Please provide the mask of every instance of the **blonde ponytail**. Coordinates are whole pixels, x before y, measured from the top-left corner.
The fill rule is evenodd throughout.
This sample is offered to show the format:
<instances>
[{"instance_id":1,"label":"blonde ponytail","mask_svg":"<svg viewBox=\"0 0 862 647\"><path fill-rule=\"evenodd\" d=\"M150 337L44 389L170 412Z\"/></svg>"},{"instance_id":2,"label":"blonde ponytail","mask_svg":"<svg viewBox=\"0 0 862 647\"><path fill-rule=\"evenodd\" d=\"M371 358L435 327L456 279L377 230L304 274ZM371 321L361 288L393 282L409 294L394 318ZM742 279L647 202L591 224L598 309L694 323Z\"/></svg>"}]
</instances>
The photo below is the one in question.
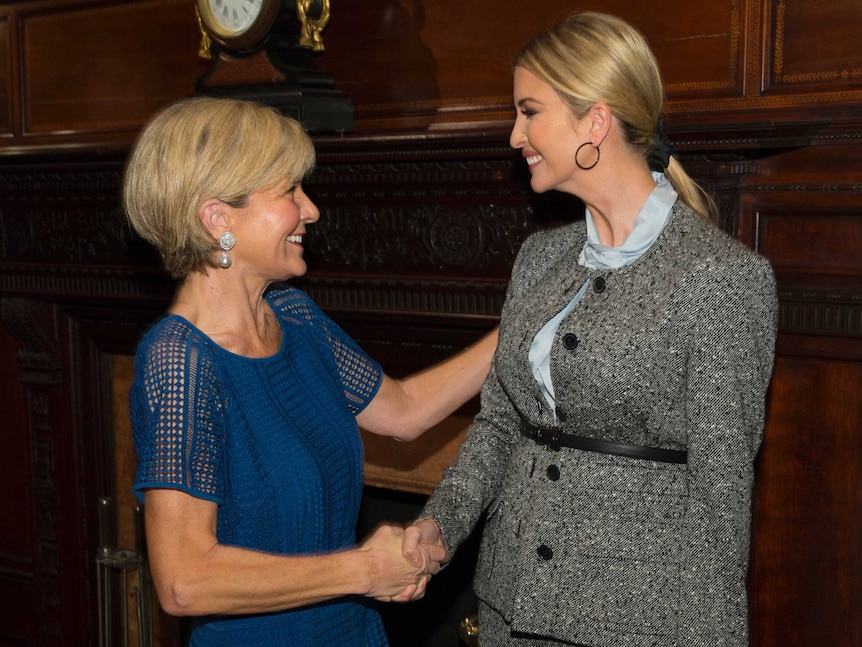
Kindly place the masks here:
<instances>
[{"instance_id":1,"label":"blonde ponytail","mask_svg":"<svg viewBox=\"0 0 862 647\"><path fill-rule=\"evenodd\" d=\"M718 218L717 207L712 197L694 180L687 173L680 162L671 156L664 173L678 194L680 199L694 211L705 220L713 224L717 224Z\"/></svg>"}]
</instances>

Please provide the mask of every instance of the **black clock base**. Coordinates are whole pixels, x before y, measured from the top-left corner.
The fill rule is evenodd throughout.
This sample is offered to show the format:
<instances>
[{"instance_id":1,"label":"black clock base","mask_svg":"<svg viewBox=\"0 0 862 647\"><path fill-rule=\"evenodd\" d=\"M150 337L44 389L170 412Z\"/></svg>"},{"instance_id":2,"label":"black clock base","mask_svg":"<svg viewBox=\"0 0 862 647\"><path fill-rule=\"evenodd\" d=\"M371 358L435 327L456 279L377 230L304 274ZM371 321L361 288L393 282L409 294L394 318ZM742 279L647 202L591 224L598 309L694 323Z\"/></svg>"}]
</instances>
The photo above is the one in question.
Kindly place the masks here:
<instances>
[{"instance_id":1,"label":"black clock base","mask_svg":"<svg viewBox=\"0 0 862 647\"><path fill-rule=\"evenodd\" d=\"M336 89L299 87L289 83L242 85L198 88L199 93L207 96L224 97L246 100L251 100L274 107L284 114L300 121L310 134L335 133L352 132L354 125L354 111L352 101Z\"/></svg>"}]
</instances>

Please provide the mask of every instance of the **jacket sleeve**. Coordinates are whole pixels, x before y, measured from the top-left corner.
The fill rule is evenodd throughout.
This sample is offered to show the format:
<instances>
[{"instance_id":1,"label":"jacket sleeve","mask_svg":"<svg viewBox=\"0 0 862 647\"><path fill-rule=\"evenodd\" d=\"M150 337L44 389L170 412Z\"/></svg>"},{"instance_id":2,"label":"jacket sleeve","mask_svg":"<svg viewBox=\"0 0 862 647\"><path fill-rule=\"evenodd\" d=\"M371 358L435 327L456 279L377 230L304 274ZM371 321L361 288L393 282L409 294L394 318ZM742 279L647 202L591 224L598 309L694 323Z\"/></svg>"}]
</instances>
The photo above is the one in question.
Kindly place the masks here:
<instances>
[{"instance_id":1,"label":"jacket sleeve","mask_svg":"<svg viewBox=\"0 0 862 647\"><path fill-rule=\"evenodd\" d=\"M470 427L454 462L444 473L444 477L429 499L420 517L433 519L441 529L447 547L452 554L468 536L484 512L498 496L508 461L520 431L520 419L500 380L501 352L506 353L506 338L516 334L508 324L507 311L517 306L518 296L539 280L544 267L547 267L548 247L555 242L545 231L530 237L523 245L513 266L512 275L502 313L498 351L482 389L480 410Z\"/></svg>"},{"instance_id":2,"label":"jacket sleeve","mask_svg":"<svg viewBox=\"0 0 862 647\"><path fill-rule=\"evenodd\" d=\"M483 387L481 398L481 411L474 420L453 464L444 472L444 476L427 502L420 518L431 518L438 524L449 552L453 554L471 532L485 510L497 497L510 453L518 431L513 428L511 409L498 383L494 365Z\"/></svg>"},{"instance_id":3,"label":"jacket sleeve","mask_svg":"<svg viewBox=\"0 0 862 647\"><path fill-rule=\"evenodd\" d=\"M683 397L688 433L689 507L684 535L689 539L689 549L682 567L683 588L682 613L689 616L680 626L690 633L684 644L707 645L717 636L728 636L728 645L744 644L746 608L745 585L750 542L751 502L754 479L754 462L762 437L765 415L765 400L773 366L777 319L777 301L774 278L767 262L762 257L750 255L730 262L710 261L680 289L688 309L680 315L679 339L685 339L687 358ZM727 621L741 626L718 626Z\"/></svg>"}]
</instances>

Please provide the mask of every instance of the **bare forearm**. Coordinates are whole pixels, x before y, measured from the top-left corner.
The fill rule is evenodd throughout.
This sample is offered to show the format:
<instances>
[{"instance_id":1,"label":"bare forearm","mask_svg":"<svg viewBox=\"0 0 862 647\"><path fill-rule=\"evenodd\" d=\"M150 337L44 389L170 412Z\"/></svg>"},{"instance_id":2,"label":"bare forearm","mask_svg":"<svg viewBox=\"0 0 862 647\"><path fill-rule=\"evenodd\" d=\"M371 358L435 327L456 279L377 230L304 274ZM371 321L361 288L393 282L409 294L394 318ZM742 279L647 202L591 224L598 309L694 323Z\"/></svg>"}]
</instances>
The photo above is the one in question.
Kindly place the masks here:
<instances>
[{"instance_id":1,"label":"bare forearm","mask_svg":"<svg viewBox=\"0 0 862 647\"><path fill-rule=\"evenodd\" d=\"M477 394L488 374L497 342L497 328L477 342L454 356L438 364L400 380L386 378L383 386L371 404L358 418L359 424L371 432L395 437L400 440L412 440L447 417Z\"/></svg>"},{"instance_id":2,"label":"bare forearm","mask_svg":"<svg viewBox=\"0 0 862 647\"><path fill-rule=\"evenodd\" d=\"M423 561L413 564L402 556L403 529L398 525L382 524L356 548L324 554L287 556L266 553L219 544L211 534L193 526L190 532L174 518L169 525L156 518L148 521L148 536L153 577L161 604L168 613L181 616L192 615L261 613L303 606L347 595L361 595L387 601L404 601L421 597L429 576L437 572L443 553L425 553Z\"/></svg>"},{"instance_id":3,"label":"bare forearm","mask_svg":"<svg viewBox=\"0 0 862 647\"><path fill-rule=\"evenodd\" d=\"M168 613L181 616L194 615L259 613L282 610L311 604L343 595L357 594L364 595L369 592L373 569L372 558L358 550L324 555L287 557L271 555L229 546L217 546L208 556L198 559L190 559L174 572L153 570L160 602Z\"/></svg>"},{"instance_id":4,"label":"bare forearm","mask_svg":"<svg viewBox=\"0 0 862 647\"><path fill-rule=\"evenodd\" d=\"M489 371L491 360L497 341L497 331L495 330L475 344L445 361L425 370L407 377L403 381L403 387L410 403L409 407L415 417L412 427L415 436L421 435L426 429L441 421L478 393Z\"/></svg>"}]
</instances>

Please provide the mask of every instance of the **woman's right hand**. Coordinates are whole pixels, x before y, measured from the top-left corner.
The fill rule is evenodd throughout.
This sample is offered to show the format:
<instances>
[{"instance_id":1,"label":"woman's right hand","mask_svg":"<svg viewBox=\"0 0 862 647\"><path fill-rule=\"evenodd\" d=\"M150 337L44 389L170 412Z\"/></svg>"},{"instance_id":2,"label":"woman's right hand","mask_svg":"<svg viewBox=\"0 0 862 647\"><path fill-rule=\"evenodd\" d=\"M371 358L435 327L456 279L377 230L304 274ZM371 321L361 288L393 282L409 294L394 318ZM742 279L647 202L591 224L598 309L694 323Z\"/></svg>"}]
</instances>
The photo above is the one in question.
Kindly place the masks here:
<instances>
[{"instance_id":1,"label":"woman's right hand","mask_svg":"<svg viewBox=\"0 0 862 647\"><path fill-rule=\"evenodd\" d=\"M359 550L366 553L369 560L369 570L370 588L367 595L381 601L392 602L406 602L416 600L424 596L426 586L432 575L439 572L441 560L445 558L445 551L435 546L422 545L418 550L413 561L406 559L402 552L403 540L405 532L402 527L391 524L382 524L360 544Z\"/></svg>"},{"instance_id":2,"label":"woman's right hand","mask_svg":"<svg viewBox=\"0 0 862 647\"><path fill-rule=\"evenodd\" d=\"M405 530L402 547L402 552L408 560L415 563L423 553L430 552L439 557L439 564L448 562L450 557L438 525L434 520L427 518L415 522Z\"/></svg>"}]
</instances>

